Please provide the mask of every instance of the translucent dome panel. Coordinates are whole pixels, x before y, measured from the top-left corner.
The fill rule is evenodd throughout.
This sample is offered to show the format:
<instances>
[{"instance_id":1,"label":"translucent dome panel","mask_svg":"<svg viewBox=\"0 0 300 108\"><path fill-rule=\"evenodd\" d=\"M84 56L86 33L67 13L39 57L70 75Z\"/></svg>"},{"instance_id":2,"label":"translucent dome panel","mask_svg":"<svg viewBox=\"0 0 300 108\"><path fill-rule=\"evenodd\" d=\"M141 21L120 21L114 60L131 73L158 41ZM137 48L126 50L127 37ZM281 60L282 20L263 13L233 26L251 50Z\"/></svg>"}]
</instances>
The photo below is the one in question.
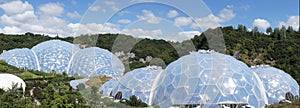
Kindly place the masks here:
<instances>
[{"instance_id":1,"label":"translucent dome panel","mask_svg":"<svg viewBox=\"0 0 300 108\"><path fill-rule=\"evenodd\" d=\"M249 104L257 108L263 107L267 101L265 96L264 91L263 85L258 77L248 66L241 62L230 56L214 52L202 51L197 52L193 52L189 55L182 57L168 65L165 71L158 77L153 85L154 91L151 95L152 98L151 103L152 106L158 105L161 107L168 107L174 105L180 105L193 104L204 105L204 107L212 107L217 105L221 103L242 103Z\"/></svg>"},{"instance_id":2,"label":"translucent dome panel","mask_svg":"<svg viewBox=\"0 0 300 108\"><path fill-rule=\"evenodd\" d=\"M125 69L123 65L119 59L117 57L107 50L95 47L90 47L92 48L86 48L79 51L75 54L72 61L71 62L68 74L73 75L88 76L98 76L102 75L111 76L114 78L122 76Z\"/></svg>"},{"instance_id":3,"label":"translucent dome panel","mask_svg":"<svg viewBox=\"0 0 300 108\"><path fill-rule=\"evenodd\" d=\"M113 80L113 79L105 83L100 87L99 91L102 92L102 96L110 96L112 92L113 88L116 88L114 87L120 83L116 80Z\"/></svg>"},{"instance_id":4,"label":"translucent dome panel","mask_svg":"<svg viewBox=\"0 0 300 108\"><path fill-rule=\"evenodd\" d=\"M113 91L113 95L115 95L119 92L123 92L122 93L123 98L128 99L130 98L130 96L134 95L143 101L149 104L150 94L152 85L155 79L159 73L163 71L162 67L150 66L148 67L136 69L127 73L122 77L120 78L119 83L112 91Z\"/></svg>"},{"instance_id":5,"label":"translucent dome panel","mask_svg":"<svg viewBox=\"0 0 300 108\"><path fill-rule=\"evenodd\" d=\"M291 92L294 96L298 95L299 97L299 86L298 84L290 75L279 69L265 65L260 65L262 66L253 66L252 69L254 71L258 74L262 81L266 90L266 96L267 94L269 104L272 104L279 103L280 100L285 99L285 95L287 92Z\"/></svg>"},{"instance_id":6,"label":"translucent dome panel","mask_svg":"<svg viewBox=\"0 0 300 108\"><path fill-rule=\"evenodd\" d=\"M7 51L1 54L0 59L6 60L5 61L9 64L15 66L19 68L25 68L37 70L38 69L37 60L34 54L31 50L27 48L22 48L24 49L15 49Z\"/></svg>"},{"instance_id":7,"label":"translucent dome panel","mask_svg":"<svg viewBox=\"0 0 300 108\"><path fill-rule=\"evenodd\" d=\"M0 74L0 88L4 90L12 89L13 84L17 84L17 87L22 87L23 91L25 91L26 84L25 83L22 79L17 76L10 74Z\"/></svg>"},{"instance_id":8,"label":"translucent dome panel","mask_svg":"<svg viewBox=\"0 0 300 108\"><path fill-rule=\"evenodd\" d=\"M60 73L65 72L67 71L68 65L74 52L78 50L79 48L74 45L70 43L58 40L51 40L39 44L33 47L32 49L36 55L38 59L38 63L40 67L39 71L49 72L53 70Z\"/></svg>"}]
</instances>

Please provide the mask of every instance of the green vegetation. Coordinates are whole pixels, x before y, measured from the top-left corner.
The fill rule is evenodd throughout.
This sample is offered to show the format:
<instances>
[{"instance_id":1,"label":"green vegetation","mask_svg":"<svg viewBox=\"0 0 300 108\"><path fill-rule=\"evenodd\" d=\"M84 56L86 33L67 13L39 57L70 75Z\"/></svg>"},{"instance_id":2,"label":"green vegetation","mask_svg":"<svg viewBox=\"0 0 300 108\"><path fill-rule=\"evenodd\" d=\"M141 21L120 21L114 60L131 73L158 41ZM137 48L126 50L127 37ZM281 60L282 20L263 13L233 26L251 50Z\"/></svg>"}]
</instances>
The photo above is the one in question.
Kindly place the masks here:
<instances>
[{"instance_id":1,"label":"green vegetation","mask_svg":"<svg viewBox=\"0 0 300 108\"><path fill-rule=\"evenodd\" d=\"M147 104L143 102L134 95L132 96L131 96L129 100L125 100L125 102L120 101L122 102L120 103L123 103L130 106L137 107L148 107L148 105Z\"/></svg>"},{"instance_id":2,"label":"green vegetation","mask_svg":"<svg viewBox=\"0 0 300 108\"><path fill-rule=\"evenodd\" d=\"M26 84L26 86L24 94L22 88L19 88L15 85L10 89L6 91L0 88L0 108L50 108L48 107L55 108L91 108L89 107L96 108L103 108L111 106L118 108L130 108L126 104L122 104L118 102L115 102L110 99L106 97L101 97L98 91L98 87L92 86L86 88L83 83L78 85L79 90L73 90L68 83L76 77L70 77L65 73L61 74L55 73L46 73L38 71L30 70L19 69L13 66L7 64L5 61L1 60L0 63L0 69L1 69L0 73L7 73L14 74L18 76L24 80ZM105 79L107 77L94 77L93 80L96 78L100 78ZM78 76L75 78L83 78ZM94 82L87 82L92 83ZM90 84L88 85L94 85Z\"/></svg>"}]
</instances>

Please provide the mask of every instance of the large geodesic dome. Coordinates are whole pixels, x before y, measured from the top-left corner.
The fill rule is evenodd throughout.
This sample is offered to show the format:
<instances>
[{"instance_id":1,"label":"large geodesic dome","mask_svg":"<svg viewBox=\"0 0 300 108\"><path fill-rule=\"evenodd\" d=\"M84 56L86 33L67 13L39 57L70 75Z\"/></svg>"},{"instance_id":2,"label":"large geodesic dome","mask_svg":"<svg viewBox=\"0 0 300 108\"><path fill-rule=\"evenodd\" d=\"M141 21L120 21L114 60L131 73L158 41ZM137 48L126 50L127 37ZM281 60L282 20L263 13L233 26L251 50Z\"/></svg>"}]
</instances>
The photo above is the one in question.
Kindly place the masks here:
<instances>
[{"instance_id":1,"label":"large geodesic dome","mask_svg":"<svg viewBox=\"0 0 300 108\"><path fill-rule=\"evenodd\" d=\"M15 66L19 68L24 68L37 70L38 69L37 60L34 54L31 49L25 48L21 48L23 49L15 49L3 52L0 57L0 60L4 60L9 64Z\"/></svg>"},{"instance_id":2,"label":"large geodesic dome","mask_svg":"<svg viewBox=\"0 0 300 108\"><path fill-rule=\"evenodd\" d=\"M112 90L112 95L116 96L115 95L119 92L122 92L122 98L127 99L128 99L133 95L140 99L144 102L149 104L151 88L153 83L155 79L163 70L161 67L153 66L149 66L147 67L135 69L127 73L122 77L120 78L118 83ZM110 83L113 84L115 83ZM107 90L109 90L108 88Z\"/></svg>"},{"instance_id":3,"label":"large geodesic dome","mask_svg":"<svg viewBox=\"0 0 300 108\"><path fill-rule=\"evenodd\" d=\"M17 87L19 87L23 89L23 93L25 90L26 85L25 83L22 79L17 76L10 74L9 74L4 73L0 74L0 88L4 90L13 89L11 88L15 85L17 85Z\"/></svg>"},{"instance_id":4,"label":"large geodesic dome","mask_svg":"<svg viewBox=\"0 0 300 108\"><path fill-rule=\"evenodd\" d=\"M114 78L118 78L118 77L122 76L125 69L124 66L120 60L112 53L107 50L95 47L90 47L92 48L86 48L78 51L74 56L72 61L71 62L68 74L73 75L88 76L86 77L92 76L96 76L103 75L110 76Z\"/></svg>"},{"instance_id":5,"label":"large geodesic dome","mask_svg":"<svg viewBox=\"0 0 300 108\"><path fill-rule=\"evenodd\" d=\"M260 108L267 104L267 100L264 89L263 85L259 78L247 65L242 62L237 60L230 56L215 52L211 51L205 51L201 50L197 52L192 52L188 55L182 57L168 65L164 72L161 73L155 81L152 88L155 89L151 94L151 100L150 104L154 106L158 105L163 108L172 106L181 105L196 105L204 107L217 107L223 104L247 104L255 107L256 108Z\"/></svg>"},{"instance_id":6,"label":"large geodesic dome","mask_svg":"<svg viewBox=\"0 0 300 108\"><path fill-rule=\"evenodd\" d=\"M79 48L72 44L64 41L56 40L52 40L44 42L43 42L33 47L32 49L35 53L38 59L38 63L40 67L39 71L49 72L53 70L57 72L67 72L67 69L70 61L72 57L73 53L79 49Z\"/></svg>"},{"instance_id":7,"label":"large geodesic dome","mask_svg":"<svg viewBox=\"0 0 300 108\"><path fill-rule=\"evenodd\" d=\"M297 82L288 74L286 73L282 70L266 65L260 65L258 66L252 66L252 70L256 72L262 81L266 90L266 94L268 98L268 103L271 104L279 103L280 100L285 99L285 95L287 92L291 92L294 96L298 95L299 97L299 86Z\"/></svg>"},{"instance_id":8,"label":"large geodesic dome","mask_svg":"<svg viewBox=\"0 0 300 108\"><path fill-rule=\"evenodd\" d=\"M50 40L41 43L35 46L31 49L24 48L20 49L16 49L10 50L5 52L0 55L0 60L5 60L9 64L21 68L25 68L43 71L44 72L50 72L54 71L60 73L65 72L71 75L79 75L88 77L93 76L100 76L104 75L114 77L112 78L117 78L123 75L123 73L125 70L124 66L120 60L112 53L107 50L95 47L81 49L77 46L73 44L64 41L58 40Z\"/></svg>"}]
</instances>

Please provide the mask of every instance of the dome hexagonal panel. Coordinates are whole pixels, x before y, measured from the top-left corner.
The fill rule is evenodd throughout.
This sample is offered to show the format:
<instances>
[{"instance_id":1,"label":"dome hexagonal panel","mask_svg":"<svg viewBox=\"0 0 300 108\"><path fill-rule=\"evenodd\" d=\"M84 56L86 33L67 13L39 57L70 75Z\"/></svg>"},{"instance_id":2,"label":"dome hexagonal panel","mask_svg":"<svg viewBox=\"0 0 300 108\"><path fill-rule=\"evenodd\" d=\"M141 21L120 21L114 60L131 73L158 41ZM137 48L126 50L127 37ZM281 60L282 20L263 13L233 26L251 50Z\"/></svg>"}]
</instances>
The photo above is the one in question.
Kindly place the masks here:
<instances>
[{"instance_id":1,"label":"dome hexagonal panel","mask_svg":"<svg viewBox=\"0 0 300 108\"><path fill-rule=\"evenodd\" d=\"M294 96L298 95L299 97L299 85L296 81L296 80L292 78L289 74L286 73L282 70L266 65L261 65L257 66L252 66L252 70L256 72L261 79L263 83L266 90L266 96L267 94L269 104L272 104L279 103L280 100L285 99L285 95L287 92L291 92Z\"/></svg>"},{"instance_id":2,"label":"dome hexagonal panel","mask_svg":"<svg viewBox=\"0 0 300 108\"><path fill-rule=\"evenodd\" d=\"M53 70L60 73L65 72L67 72L67 69L72 56L73 56L73 53L79 49L78 47L70 43L64 41L56 40L51 40L49 41L43 42L33 47L32 49L36 55L38 59L38 63L40 67L40 69L38 70L45 72L49 72Z\"/></svg>"},{"instance_id":3,"label":"dome hexagonal panel","mask_svg":"<svg viewBox=\"0 0 300 108\"><path fill-rule=\"evenodd\" d=\"M88 76L86 77L94 76L98 76L103 75L110 76L114 78L118 78L118 77L122 76L125 69L121 61L113 54L107 50L95 47L90 47L92 48L86 48L78 51L74 56L71 62L70 67L68 71L68 74L73 75Z\"/></svg>"},{"instance_id":4,"label":"dome hexagonal panel","mask_svg":"<svg viewBox=\"0 0 300 108\"><path fill-rule=\"evenodd\" d=\"M99 88L100 92L102 92L102 96L110 96L111 95L113 90L113 89L120 83L116 80L113 79L105 83Z\"/></svg>"},{"instance_id":5,"label":"dome hexagonal panel","mask_svg":"<svg viewBox=\"0 0 300 108\"><path fill-rule=\"evenodd\" d=\"M113 91L113 95L117 94L117 92L122 92L123 98L128 99L129 99L130 96L134 95L142 100L144 102L149 104L151 88L154 80L163 70L161 67L153 66L147 66L149 67L140 68L133 70L125 74L124 76L120 78L118 85L111 91Z\"/></svg>"},{"instance_id":6,"label":"dome hexagonal panel","mask_svg":"<svg viewBox=\"0 0 300 108\"><path fill-rule=\"evenodd\" d=\"M161 107L169 107L175 105L198 105L208 107L218 106L218 104L224 104L229 102L234 103L248 104L257 108L263 107L267 103L267 99L265 94L265 90L262 83L259 78L247 65L242 62L237 60L230 56L211 51L212 52L200 50L199 52L193 52L188 55L182 57L168 65L165 71L160 74L153 85L153 88L156 88L151 95L152 99L150 103L153 106L159 105Z\"/></svg>"},{"instance_id":7,"label":"dome hexagonal panel","mask_svg":"<svg viewBox=\"0 0 300 108\"><path fill-rule=\"evenodd\" d=\"M0 59L3 59L4 60L9 64L19 68L25 68L37 70L38 69L37 60L34 54L31 49L25 48L21 48L23 49L15 49L7 51L1 54Z\"/></svg>"}]
</instances>

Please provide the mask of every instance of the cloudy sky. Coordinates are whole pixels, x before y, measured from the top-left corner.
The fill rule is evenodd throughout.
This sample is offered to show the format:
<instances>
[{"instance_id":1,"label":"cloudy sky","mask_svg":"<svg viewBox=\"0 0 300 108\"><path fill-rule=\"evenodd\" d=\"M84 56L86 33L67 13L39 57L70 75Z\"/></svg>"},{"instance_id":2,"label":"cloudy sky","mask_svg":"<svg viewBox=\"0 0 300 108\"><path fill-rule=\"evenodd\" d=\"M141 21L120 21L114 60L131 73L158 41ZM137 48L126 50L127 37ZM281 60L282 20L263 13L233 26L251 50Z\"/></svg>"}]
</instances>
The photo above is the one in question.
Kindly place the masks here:
<instances>
[{"instance_id":1,"label":"cloudy sky","mask_svg":"<svg viewBox=\"0 0 300 108\"><path fill-rule=\"evenodd\" d=\"M77 36L81 34L110 33L122 33L132 35L136 37L162 39L173 41L180 41L190 39L195 35L199 34L209 28L213 28L219 26L227 26L231 25L235 27L239 24L245 25L250 29L256 26L264 33L267 27L291 26L298 31L299 25L299 0L290 0L286 1L280 0L197 0L124 0L20 0L0 0L0 32L10 34L22 34L26 32L30 32L50 35L54 36L58 35L62 37L73 36Z\"/></svg>"}]
</instances>

